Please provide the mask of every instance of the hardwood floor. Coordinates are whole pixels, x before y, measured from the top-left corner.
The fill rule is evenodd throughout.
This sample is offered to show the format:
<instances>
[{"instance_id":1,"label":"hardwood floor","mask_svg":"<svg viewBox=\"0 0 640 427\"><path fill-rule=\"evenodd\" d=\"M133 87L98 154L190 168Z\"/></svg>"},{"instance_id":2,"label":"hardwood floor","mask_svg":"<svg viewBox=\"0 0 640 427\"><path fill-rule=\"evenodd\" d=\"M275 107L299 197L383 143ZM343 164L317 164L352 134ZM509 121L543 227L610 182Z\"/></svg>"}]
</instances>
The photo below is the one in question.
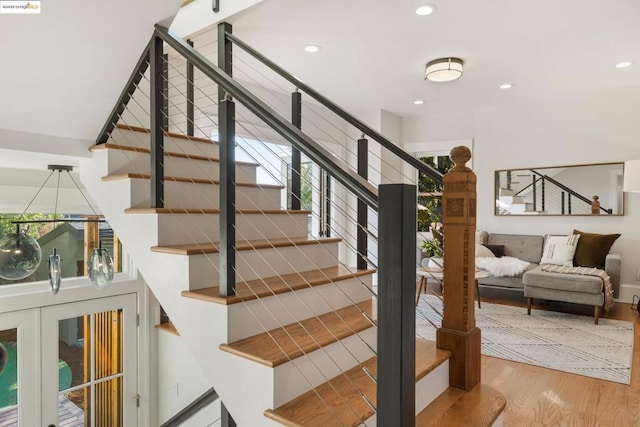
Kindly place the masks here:
<instances>
[{"instance_id":1,"label":"hardwood floor","mask_svg":"<svg viewBox=\"0 0 640 427\"><path fill-rule=\"evenodd\" d=\"M617 303L611 311L603 314L601 318L609 318L634 322L634 347L631 385L625 385L537 367L486 356L482 356L482 383L489 385L506 396L507 403L504 419L504 426L640 426L640 316L629 304ZM503 291L481 288L482 302L526 306L522 293ZM551 303L547 305L533 305L537 309L547 309L593 316L592 307L560 303Z\"/></svg>"}]
</instances>

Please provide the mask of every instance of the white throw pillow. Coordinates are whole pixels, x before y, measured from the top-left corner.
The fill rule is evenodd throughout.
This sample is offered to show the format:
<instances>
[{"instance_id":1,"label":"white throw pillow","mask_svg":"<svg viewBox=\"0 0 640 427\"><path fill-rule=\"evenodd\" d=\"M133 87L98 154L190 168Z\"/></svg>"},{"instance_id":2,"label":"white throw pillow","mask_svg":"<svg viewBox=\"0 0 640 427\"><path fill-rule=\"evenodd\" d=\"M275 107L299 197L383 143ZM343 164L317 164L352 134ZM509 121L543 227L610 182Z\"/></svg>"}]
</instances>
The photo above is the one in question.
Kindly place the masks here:
<instances>
[{"instance_id":1,"label":"white throw pillow","mask_svg":"<svg viewBox=\"0 0 640 427\"><path fill-rule=\"evenodd\" d=\"M544 250L540 264L551 264L565 266L573 266L573 260L580 234L573 234L566 236L559 236L547 235L545 241Z\"/></svg>"},{"instance_id":2,"label":"white throw pillow","mask_svg":"<svg viewBox=\"0 0 640 427\"><path fill-rule=\"evenodd\" d=\"M475 257L495 257L495 254L489 249L487 247L480 244L476 244L475 247Z\"/></svg>"}]
</instances>

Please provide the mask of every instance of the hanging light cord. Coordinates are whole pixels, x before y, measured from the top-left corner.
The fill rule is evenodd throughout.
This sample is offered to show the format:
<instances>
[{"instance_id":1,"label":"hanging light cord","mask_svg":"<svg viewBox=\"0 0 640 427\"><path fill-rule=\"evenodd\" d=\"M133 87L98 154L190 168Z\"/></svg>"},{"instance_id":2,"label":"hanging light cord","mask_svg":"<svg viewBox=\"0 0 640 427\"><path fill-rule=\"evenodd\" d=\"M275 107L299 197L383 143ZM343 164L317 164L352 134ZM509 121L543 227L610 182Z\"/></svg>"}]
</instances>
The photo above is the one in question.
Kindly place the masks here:
<instances>
[{"instance_id":1,"label":"hanging light cord","mask_svg":"<svg viewBox=\"0 0 640 427\"><path fill-rule=\"evenodd\" d=\"M83 197L87 204L94 214L95 216L99 216L95 210L91 205L89 201L73 177L70 173L71 172L67 171L68 174L74 184L80 193Z\"/></svg>"},{"instance_id":2,"label":"hanging light cord","mask_svg":"<svg viewBox=\"0 0 640 427\"><path fill-rule=\"evenodd\" d=\"M20 218L23 218L25 214L31 205L37 197L49 180L54 172L56 171L52 170L47 178L36 193L27 206L20 216Z\"/></svg>"},{"instance_id":3,"label":"hanging light cord","mask_svg":"<svg viewBox=\"0 0 640 427\"><path fill-rule=\"evenodd\" d=\"M57 181L56 194L54 209L54 219L58 218L57 217L57 210L59 194L59 190L60 180L61 170L59 170L58 173Z\"/></svg>"}]
</instances>

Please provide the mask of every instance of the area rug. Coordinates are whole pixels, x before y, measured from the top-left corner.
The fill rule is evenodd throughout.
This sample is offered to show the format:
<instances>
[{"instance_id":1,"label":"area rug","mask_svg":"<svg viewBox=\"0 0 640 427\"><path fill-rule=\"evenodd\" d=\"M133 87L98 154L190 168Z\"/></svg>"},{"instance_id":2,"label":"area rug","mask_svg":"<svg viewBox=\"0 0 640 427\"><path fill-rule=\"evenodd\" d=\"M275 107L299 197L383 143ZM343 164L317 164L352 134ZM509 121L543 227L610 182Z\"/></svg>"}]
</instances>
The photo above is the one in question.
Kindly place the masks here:
<instances>
[{"instance_id":1,"label":"area rug","mask_svg":"<svg viewBox=\"0 0 640 427\"><path fill-rule=\"evenodd\" d=\"M485 355L624 384L630 384L634 337L633 323L629 322L601 318L598 325L593 325L593 317L584 316L541 310L533 310L530 316L526 314L526 308L483 303L481 309L476 308L476 324L481 330L481 353ZM441 325L442 304L439 298L433 295L422 295L416 311L416 335L435 341L436 329L432 324Z\"/></svg>"}]
</instances>

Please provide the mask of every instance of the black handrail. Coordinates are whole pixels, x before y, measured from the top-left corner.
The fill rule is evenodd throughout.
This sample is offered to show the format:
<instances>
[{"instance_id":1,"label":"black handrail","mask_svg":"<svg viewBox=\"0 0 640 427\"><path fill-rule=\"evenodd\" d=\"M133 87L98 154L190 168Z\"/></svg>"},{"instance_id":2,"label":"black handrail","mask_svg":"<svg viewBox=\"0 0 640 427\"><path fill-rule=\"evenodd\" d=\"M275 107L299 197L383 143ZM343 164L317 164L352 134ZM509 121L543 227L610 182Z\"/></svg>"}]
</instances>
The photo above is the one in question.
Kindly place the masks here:
<instances>
[{"instance_id":1,"label":"black handrail","mask_svg":"<svg viewBox=\"0 0 640 427\"><path fill-rule=\"evenodd\" d=\"M221 70L205 57L194 49L181 39L173 35L166 27L155 24L155 35L159 37L208 77L214 81L234 98L241 103L250 111L258 116L281 136L294 146L304 152L307 157L326 170L348 189L374 209L378 209L378 197L377 190L369 183L350 170L349 166L344 163L315 141L291 124L261 100Z\"/></svg>"},{"instance_id":2,"label":"black handrail","mask_svg":"<svg viewBox=\"0 0 640 427\"><path fill-rule=\"evenodd\" d=\"M582 201L590 205L592 201L584 196L583 196L561 183L547 175L536 171L537 170L530 169L531 172L549 181L571 195L576 197ZM610 213L606 208L600 207L601 210L607 213Z\"/></svg>"},{"instance_id":3,"label":"black handrail","mask_svg":"<svg viewBox=\"0 0 640 427\"><path fill-rule=\"evenodd\" d=\"M294 85L308 94L341 118L349 123L374 140L401 159L414 167L419 171L428 175L439 183L442 183L442 173L406 152L379 133L350 114L315 90L298 79L235 36L226 31L226 37L271 69Z\"/></svg>"},{"instance_id":4,"label":"black handrail","mask_svg":"<svg viewBox=\"0 0 640 427\"><path fill-rule=\"evenodd\" d=\"M167 421L160 426L163 427L177 427L182 424L202 409L212 403L219 398L217 393L214 388L211 388L197 398L191 403Z\"/></svg>"},{"instance_id":5,"label":"black handrail","mask_svg":"<svg viewBox=\"0 0 640 427\"><path fill-rule=\"evenodd\" d=\"M109 137L132 95L137 88L139 83L150 64L149 62L150 50L152 38L144 49L135 66L128 80L108 118L96 139L96 144L102 144L106 143Z\"/></svg>"}]
</instances>

